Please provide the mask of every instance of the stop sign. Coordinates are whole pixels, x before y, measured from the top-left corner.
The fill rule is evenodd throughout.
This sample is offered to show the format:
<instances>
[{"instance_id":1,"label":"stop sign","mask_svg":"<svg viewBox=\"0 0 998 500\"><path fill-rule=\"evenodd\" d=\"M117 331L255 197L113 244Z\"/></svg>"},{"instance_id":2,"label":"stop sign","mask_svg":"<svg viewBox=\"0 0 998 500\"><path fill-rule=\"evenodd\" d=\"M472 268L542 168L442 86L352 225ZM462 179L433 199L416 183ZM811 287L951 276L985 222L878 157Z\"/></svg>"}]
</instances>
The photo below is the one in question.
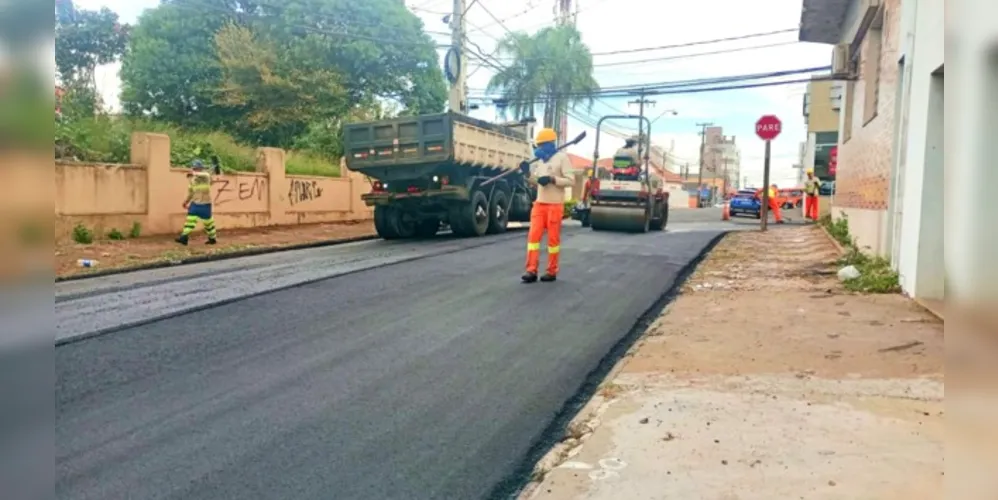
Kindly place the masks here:
<instances>
[{"instance_id":1,"label":"stop sign","mask_svg":"<svg viewBox=\"0 0 998 500\"><path fill-rule=\"evenodd\" d=\"M756 123L756 130L757 136L766 141L770 141L776 138L781 133L782 123L775 115L763 115Z\"/></svg>"}]
</instances>

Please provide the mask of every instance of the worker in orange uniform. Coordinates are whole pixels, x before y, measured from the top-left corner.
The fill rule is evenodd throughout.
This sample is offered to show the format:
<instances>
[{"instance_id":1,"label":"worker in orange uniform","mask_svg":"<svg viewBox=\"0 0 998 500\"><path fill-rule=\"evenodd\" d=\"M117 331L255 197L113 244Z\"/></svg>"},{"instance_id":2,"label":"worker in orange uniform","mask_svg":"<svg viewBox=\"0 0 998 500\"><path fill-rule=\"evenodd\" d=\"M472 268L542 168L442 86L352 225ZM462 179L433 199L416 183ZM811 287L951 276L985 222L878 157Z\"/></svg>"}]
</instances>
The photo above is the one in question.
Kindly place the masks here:
<instances>
[{"instance_id":1,"label":"worker in orange uniform","mask_svg":"<svg viewBox=\"0 0 998 500\"><path fill-rule=\"evenodd\" d=\"M531 185L537 186L537 196L532 206L528 236L526 266L526 272L522 277L523 283L532 283L538 281L538 275L540 252L540 244L543 234L547 232L547 243L548 259L546 272L539 280L546 282L555 282L559 269L560 245L560 237L565 198L565 188L573 185L573 181L569 176L572 168L570 160L566 154L557 150L556 142L557 136L553 129L545 128L537 133L535 155L539 160L532 165L520 164Z\"/></svg>"},{"instance_id":2,"label":"worker in orange uniform","mask_svg":"<svg viewBox=\"0 0 998 500\"><path fill-rule=\"evenodd\" d=\"M806 171L807 179L804 186L805 198L805 218L817 221L819 216L819 204L820 182L814 175L813 169Z\"/></svg>"},{"instance_id":3,"label":"worker in orange uniform","mask_svg":"<svg viewBox=\"0 0 998 500\"><path fill-rule=\"evenodd\" d=\"M768 196L769 210L774 216L776 224L784 224L779 203L777 199L779 192L777 184L773 183L769 189Z\"/></svg>"}]
</instances>

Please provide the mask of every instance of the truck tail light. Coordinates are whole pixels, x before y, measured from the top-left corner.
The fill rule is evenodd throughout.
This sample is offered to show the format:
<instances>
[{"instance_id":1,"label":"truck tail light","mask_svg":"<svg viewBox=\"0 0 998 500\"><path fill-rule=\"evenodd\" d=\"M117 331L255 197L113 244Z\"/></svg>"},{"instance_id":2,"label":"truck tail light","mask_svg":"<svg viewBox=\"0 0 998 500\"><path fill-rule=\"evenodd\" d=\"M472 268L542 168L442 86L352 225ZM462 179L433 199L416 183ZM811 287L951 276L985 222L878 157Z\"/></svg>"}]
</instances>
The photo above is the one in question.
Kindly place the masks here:
<instances>
[{"instance_id":1,"label":"truck tail light","mask_svg":"<svg viewBox=\"0 0 998 500\"><path fill-rule=\"evenodd\" d=\"M372 192L385 192L386 190L386 185L379 181L376 181L372 183Z\"/></svg>"}]
</instances>

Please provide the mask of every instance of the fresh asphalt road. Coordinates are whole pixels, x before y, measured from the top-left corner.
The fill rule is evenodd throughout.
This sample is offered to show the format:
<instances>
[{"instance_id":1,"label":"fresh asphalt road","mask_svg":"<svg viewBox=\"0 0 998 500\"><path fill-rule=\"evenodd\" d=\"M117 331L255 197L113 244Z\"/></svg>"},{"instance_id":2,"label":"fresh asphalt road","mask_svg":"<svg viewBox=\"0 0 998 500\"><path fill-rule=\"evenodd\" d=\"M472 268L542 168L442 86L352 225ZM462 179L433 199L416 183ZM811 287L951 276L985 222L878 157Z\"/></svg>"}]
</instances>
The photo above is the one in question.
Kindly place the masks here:
<instances>
[{"instance_id":1,"label":"fresh asphalt road","mask_svg":"<svg viewBox=\"0 0 998 500\"><path fill-rule=\"evenodd\" d=\"M640 235L601 233L566 226L559 282L521 285L524 233L469 240L441 238L430 242L369 242L58 284L56 320L63 343L56 348L56 489L58 498L89 499L472 499L488 497L495 485L511 476L566 402L574 396L594 368L720 232L707 211L674 211L670 231Z\"/></svg>"}]
</instances>

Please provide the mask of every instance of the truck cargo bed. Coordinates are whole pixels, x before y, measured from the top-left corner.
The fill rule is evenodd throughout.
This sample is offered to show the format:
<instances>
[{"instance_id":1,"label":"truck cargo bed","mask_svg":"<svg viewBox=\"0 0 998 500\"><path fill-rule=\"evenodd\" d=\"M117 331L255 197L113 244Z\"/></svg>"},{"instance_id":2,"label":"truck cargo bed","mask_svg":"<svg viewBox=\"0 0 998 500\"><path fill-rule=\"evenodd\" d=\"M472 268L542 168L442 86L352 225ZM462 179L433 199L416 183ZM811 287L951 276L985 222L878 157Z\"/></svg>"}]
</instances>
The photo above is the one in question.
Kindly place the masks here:
<instances>
[{"instance_id":1,"label":"truck cargo bed","mask_svg":"<svg viewBox=\"0 0 998 500\"><path fill-rule=\"evenodd\" d=\"M484 170L493 173L517 167L520 162L531 158L531 146L525 135L516 130L455 113L449 113L397 118L372 122L350 124L346 125L344 146L347 168L383 181L415 178L430 175L443 167L453 167Z\"/></svg>"}]
</instances>

